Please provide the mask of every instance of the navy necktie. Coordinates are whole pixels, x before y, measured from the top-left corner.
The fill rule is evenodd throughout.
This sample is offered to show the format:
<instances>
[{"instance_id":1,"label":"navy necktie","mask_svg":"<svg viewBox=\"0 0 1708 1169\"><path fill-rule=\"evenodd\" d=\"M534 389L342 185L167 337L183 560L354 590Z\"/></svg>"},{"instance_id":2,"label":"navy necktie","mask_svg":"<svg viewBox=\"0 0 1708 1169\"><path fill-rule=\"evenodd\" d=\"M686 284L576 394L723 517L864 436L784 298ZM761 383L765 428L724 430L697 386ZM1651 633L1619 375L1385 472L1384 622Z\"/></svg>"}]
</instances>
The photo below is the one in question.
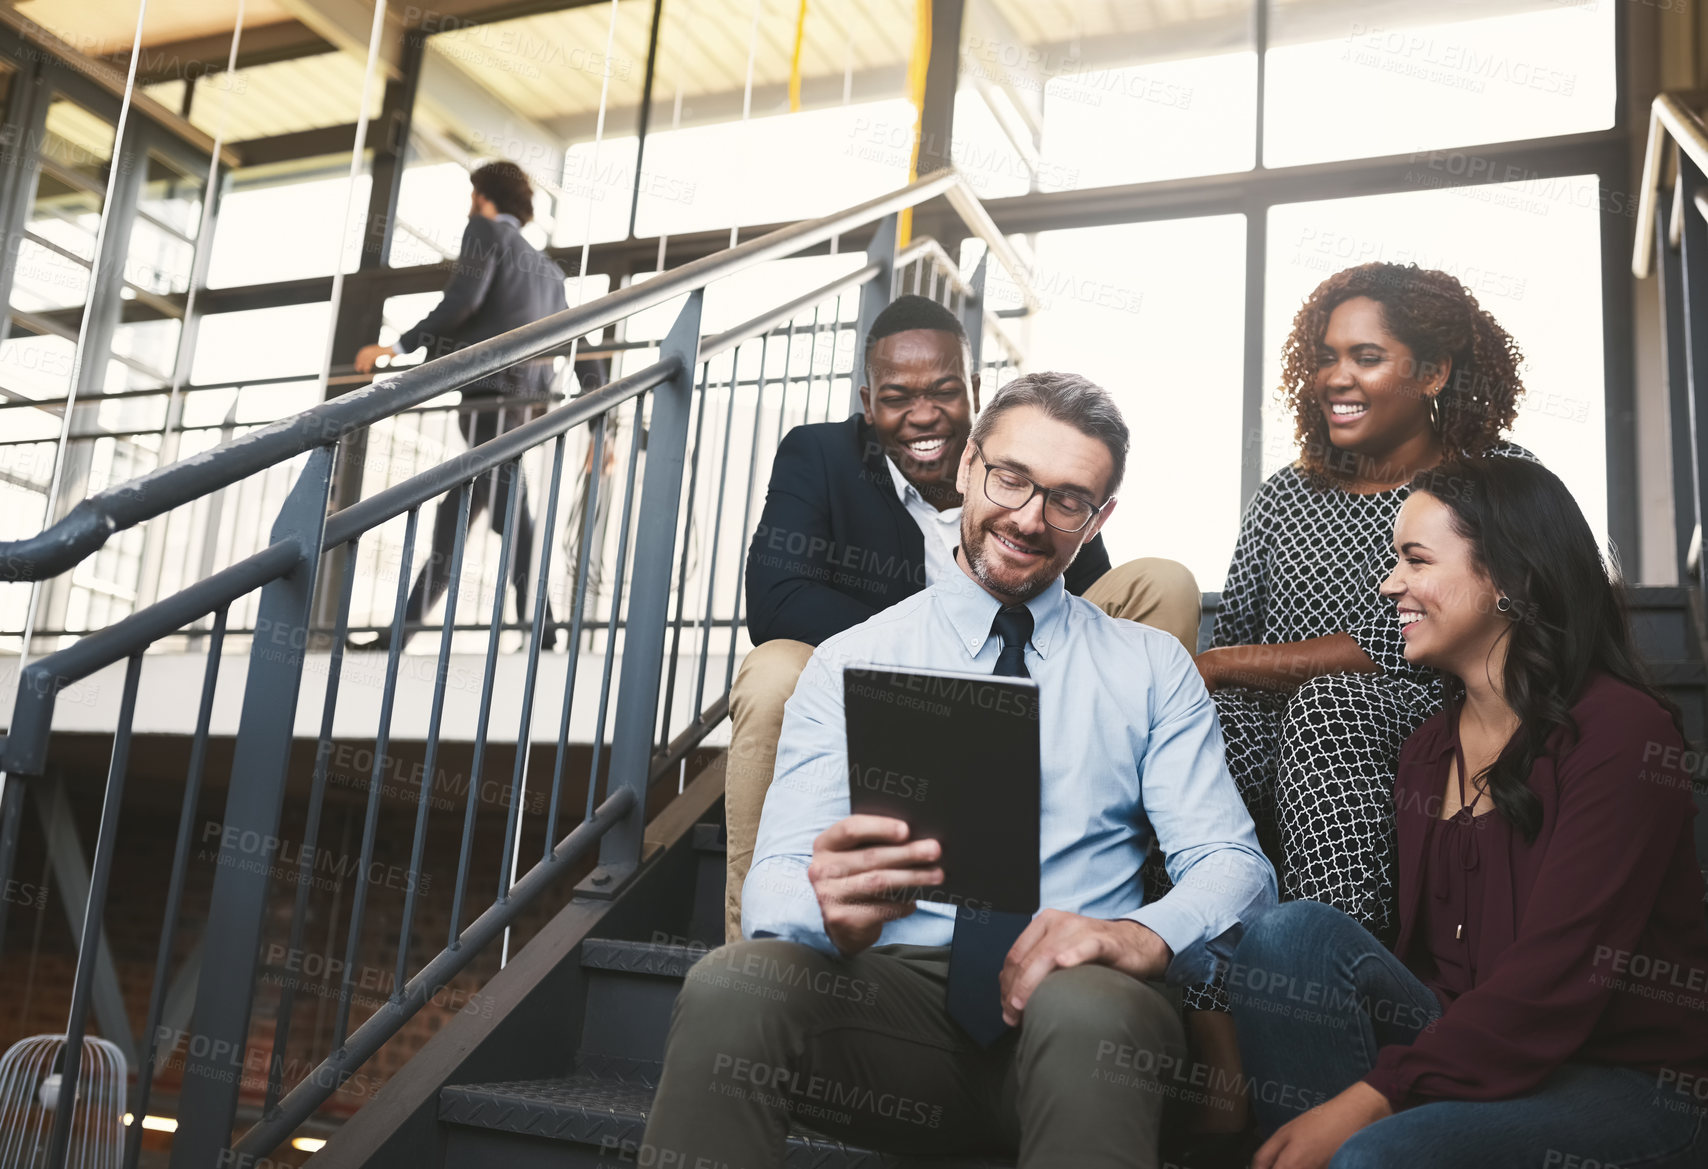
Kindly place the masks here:
<instances>
[{"instance_id":1,"label":"navy necktie","mask_svg":"<svg viewBox=\"0 0 1708 1169\"><path fill-rule=\"evenodd\" d=\"M952 938L947 991L947 1013L981 1046L988 1046L1009 1030L1001 1016L999 976L1008 952L1031 920L1031 914L994 911L986 907L960 906ZM993 619L992 631L1002 642L994 676L1029 677L1023 651L1035 625L1032 614L1024 605L1002 608Z\"/></svg>"}]
</instances>

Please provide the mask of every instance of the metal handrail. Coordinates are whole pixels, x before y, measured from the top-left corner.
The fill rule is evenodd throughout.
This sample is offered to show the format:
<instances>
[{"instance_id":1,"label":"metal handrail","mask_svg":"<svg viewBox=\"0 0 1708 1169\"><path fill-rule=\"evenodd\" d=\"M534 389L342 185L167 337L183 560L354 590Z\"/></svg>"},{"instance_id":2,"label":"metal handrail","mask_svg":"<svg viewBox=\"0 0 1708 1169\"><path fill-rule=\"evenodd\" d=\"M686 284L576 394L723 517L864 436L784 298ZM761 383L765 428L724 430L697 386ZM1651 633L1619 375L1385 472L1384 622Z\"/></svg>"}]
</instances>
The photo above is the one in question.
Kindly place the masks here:
<instances>
[{"instance_id":1,"label":"metal handrail","mask_svg":"<svg viewBox=\"0 0 1708 1169\"><path fill-rule=\"evenodd\" d=\"M965 188L965 197L952 200L964 218L984 220L969 225L991 233L985 241L1025 287L1024 267L955 170L944 170L844 211L791 225L540 320L406 370L389 380L346 394L232 440L214 451L192 457L80 501L60 520L37 535L0 543L0 582L41 580L64 572L99 549L114 534L425 401L562 346L639 311L702 288L715 279L766 260L783 258L895 212Z\"/></svg>"},{"instance_id":2,"label":"metal handrail","mask_svg":"<svg viewBox=\"0 0 1708 1169\"><path fill-rule=\"evenodd\" d=\"M1665 159L1664 150L1668 137L1703 170L1708 172L1708 123L1686 104L1686 100L1699 95L1692 93L1666 93L1655 96L1651 108L1632 259L1632 272L1638 278L1647 278L1651 273L1654 256L1658 203Z\"/></svg>"}]
</instances>

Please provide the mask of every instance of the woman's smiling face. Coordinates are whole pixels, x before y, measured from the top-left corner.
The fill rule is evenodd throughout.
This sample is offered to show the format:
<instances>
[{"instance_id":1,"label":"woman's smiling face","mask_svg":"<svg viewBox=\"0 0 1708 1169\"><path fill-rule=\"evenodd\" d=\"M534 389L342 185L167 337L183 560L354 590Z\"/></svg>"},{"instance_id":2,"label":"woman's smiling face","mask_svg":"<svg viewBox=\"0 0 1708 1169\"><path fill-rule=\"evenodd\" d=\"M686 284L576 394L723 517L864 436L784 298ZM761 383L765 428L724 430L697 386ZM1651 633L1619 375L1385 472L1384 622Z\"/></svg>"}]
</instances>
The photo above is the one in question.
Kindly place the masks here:
<instances>
[{"instance_id":1,"label":"woman's smiling face","mask_svg":"<svg viewBox=\"0 0 1708 1169\"><path fill-rule=\"evenodd\" d=\"M1447 368L1423 366L1409 347L1389 332L1379 302L1360 295L1344 301L1333 310L1318 349L1315 389L1331 442L1339 448L1373 456L1382 455L1430 428L1430 403L1447 377Z\"/></svg>"},{"instance_id":2,"label":"woman's smiling face","mask_svg":"<svg viewBox=\"0 0 1708 1169\"><path fill-rule=\"evenodd\" d=\"M1497 641L1509 626L1509 617L1497 608L1501 593L1476 561L1474 545L1454 528L1452 509L1427 491L1413 491L1399 510L1393 537L1398 563L1379 587L1382 595L1397 605L1407 661L1439 669L1463 678L1467 669L1481 669Z\"/></svg>"}]
</instances>

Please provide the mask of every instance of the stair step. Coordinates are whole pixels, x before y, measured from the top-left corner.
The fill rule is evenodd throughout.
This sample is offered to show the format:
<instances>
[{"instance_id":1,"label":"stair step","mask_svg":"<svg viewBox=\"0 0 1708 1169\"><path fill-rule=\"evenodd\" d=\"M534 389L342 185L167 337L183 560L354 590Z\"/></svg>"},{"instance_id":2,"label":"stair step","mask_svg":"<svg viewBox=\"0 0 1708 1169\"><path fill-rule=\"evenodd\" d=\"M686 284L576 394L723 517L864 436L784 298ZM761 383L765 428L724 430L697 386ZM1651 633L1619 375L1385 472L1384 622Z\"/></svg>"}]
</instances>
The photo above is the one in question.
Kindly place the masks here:
<instances>
[{"instance_id":1,"label":"stair step","mask_svg":"<svg viewBox=\"0 0 1708 1169\"><path fill-rule=\"evenodd\" d=\"M444 1123L544 1139L594 1146L626 1158L636 1158L655 1088L651 1074L618 1075L610 1072L582 1070L566 1077L529 1081L448 1086L441 1090L439 1117ZM789 1135L784 1165L798 1169L1012 1169L1012 1162L962 1157L902 1158L857 1148L797 1125Z\"/></svg>"},{"instance_id":2,"label":"stair step","mask_svg":"<svg viewBox=\"0 0 1708 1169\"><path fill-rule=\"evenodd\" d=\"M703 944L671 944L613 939L588 939L581 945L581 965L589 978L581 1041L582 1053L641 1062L662 1060L673 1005L687 971L708 951Z\"/></svg>"},{"instance_id":3,"label":"stair step","mask_svg":"<svg viewBox=\"0 0 1708 1169\"><path fill-rule=\"evenodd\" d=\"M1627 603L1629 609L1684 609L1688 607L1688 589L1682 586L1633 586L1627 590Z\"/></svg>"},{"instance_id":4,"label":"stair step","mask_svg":"<svg viewBox=\"0 0 1708 1169\"><path fill-rule=\"evenodd\" d=\"M695 854L696 876L689 930L694 938L715 946L723 941L725 933L725 899L728 856L726 824L721 816L716 823L699 823L694 826L692 845Z\"/></svg>"},{"instance_id":5,"label":"stair step","mask_svg":"<svg viewBox=\"0 0 1708 1169\"><path fill-rule=\"evenodd\" d=\"M685 977L688 970L708 952L708 946L693 944L684 945L609 939L590 939L581 946L581 966L585 969L601 970L624 974L649 975L679 980Z\"/></svg>"},{"instance_id":6,"label":"stair step","mask_svg":"<svg viewBox=\"0 0 1708 1169\"><path fill-rule=\"evenodd\" d=\"M1700 686L1708 682L1708 667L1703 662L1695 660L1664 659L1645 661L1645 667L1654 682L1662 686Z\"/></svg>"}]
</instances>

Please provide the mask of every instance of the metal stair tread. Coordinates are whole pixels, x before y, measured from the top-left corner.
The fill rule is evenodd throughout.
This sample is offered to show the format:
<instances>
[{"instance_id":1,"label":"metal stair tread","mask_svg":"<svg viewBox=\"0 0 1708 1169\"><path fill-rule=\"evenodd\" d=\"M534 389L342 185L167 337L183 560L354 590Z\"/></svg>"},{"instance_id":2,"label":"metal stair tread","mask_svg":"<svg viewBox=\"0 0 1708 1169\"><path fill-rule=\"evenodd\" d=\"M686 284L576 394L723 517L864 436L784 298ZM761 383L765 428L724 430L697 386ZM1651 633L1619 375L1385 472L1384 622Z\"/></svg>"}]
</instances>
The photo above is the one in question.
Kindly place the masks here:
<instances>
[{"instance_id":1,"label":"metal stair tread","mask_svg":"<svg viewBox=\"0 0 1708 1169\"><path fill-rule=\"evenodd\" d=\"M709 949L704 945L687 945L598 938L589 938L581 946L581 964L583 968L681 979Z\"/></svg>"},{"instance_id":2,"label":"metal stair tread","mask_svg":"<svg viewBox=\"0 0 1708 1169\"><path fill-rule=\"evenodd\" d=\"M1701 684L1708 673L1708 666L1696 659L1651 659L1645 663L1646 668L1652 678L1658 682L1674 684Z\"/></svg>"},{"instance_id":3,"label":"metal stair tread","mask_svg":"<svg viewBox=\"0 0 1708 1169\"><path fill-rule=\"evenodd\" d=\"M539 1080L452 1085L441 1088L439 1115L442 1122L631 1151L637 1150L655 1088L644 1075L619 1077L584 1070L567 1076ZM849 1145L797 1125L791 1127L785 1164L794 1169L892 1169L915 1164L936 1169L1008 1169L1013 1162L963 1157L900 1158Z\"/></svg>"},{"instance_id":4,"label":"metal stair tread","mask_svg":"<svg viewBox=\"0 0 1708 1169\"><path fill-rule=\"evenodd\" d=\"M1655 609L1683 609L1689 604L1687 586L1671 585L1636 585L1627 587L1627 607L1632 608Z\"/></svg>"}]
</instances>

